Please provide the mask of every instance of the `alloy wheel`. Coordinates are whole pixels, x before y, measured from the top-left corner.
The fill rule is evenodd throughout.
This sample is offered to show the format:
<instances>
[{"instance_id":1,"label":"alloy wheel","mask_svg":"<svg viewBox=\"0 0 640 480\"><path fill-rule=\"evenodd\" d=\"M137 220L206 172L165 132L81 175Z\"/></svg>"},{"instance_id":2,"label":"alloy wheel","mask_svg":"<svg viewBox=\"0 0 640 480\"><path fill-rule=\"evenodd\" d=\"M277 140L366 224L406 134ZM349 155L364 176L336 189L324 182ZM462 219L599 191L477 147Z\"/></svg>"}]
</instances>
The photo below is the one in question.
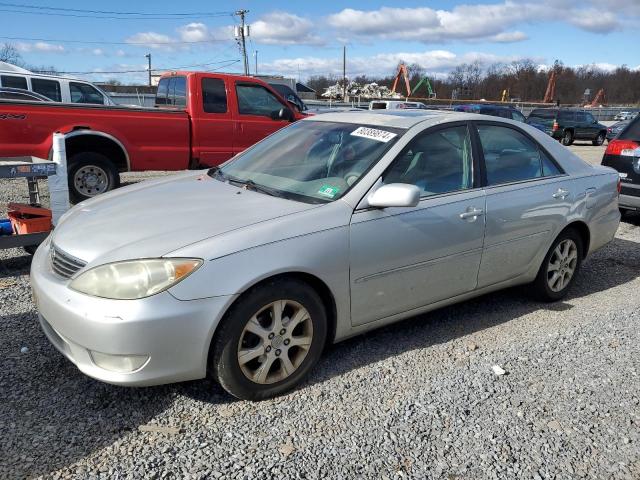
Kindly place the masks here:
<instances>
[{"instance_id":1,"label":"alloy wheel","mask_svg":"<svg viewBox=\"0 0 640 480\"><path fill-rule=\"evenodd\" d=\"M237 358L241 369L246 378L258 384L271 384L284 380L299 368L308 354L313 338L313 326L311 318L307 310L300 304L291 300L278 300L263 307L248 320L240 336L237 351Z\"/></svg>"},{"instance_id":2,"label":"alloy wheel","mask_svg":"<svg viewBox=\"0 0 640 480\"><path fill-rule=\"evenodd\" d=\"M109 182L107 173L101 167L93 165L87 165L79 168L75 173L73 179L75 189L81 194L87 197L91 197L103 193L107 191Z\"/></svg>"},{"instance_id":3,"label":"alloy wheel","mask_svg":"<svg viewBox=\"0 0 640 480\"><path fill-rule=\"evenodd\" d=\"M559 292L568 286L576 270L578 261L578 247L572 239L565 239L557 245L549 259L547 270L547 283L550 289L554 292Z\"/></svg>"}]
</instances>

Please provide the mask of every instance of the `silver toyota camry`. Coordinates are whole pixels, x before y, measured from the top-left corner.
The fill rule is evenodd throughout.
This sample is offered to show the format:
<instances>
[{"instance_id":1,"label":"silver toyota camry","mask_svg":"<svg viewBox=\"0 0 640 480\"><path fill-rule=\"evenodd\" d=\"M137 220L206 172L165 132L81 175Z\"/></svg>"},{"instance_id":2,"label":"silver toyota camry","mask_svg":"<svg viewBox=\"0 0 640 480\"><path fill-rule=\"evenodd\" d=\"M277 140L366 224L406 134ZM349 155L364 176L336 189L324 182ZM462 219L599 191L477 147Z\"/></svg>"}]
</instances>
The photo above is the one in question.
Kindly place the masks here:
<instances>
[{"instance_id":1,"label":"silver toyota camry","mask_svg":"<svg viewBox=\"0 0 640 480\"><path fill-rule=\"evenodd\" d=\"M587 255L613 239L619 222L617 173L609 168L587 164L544 133L519 122L471 114L434 111L383 113L350 112L322 115L300 121L268 137L220 167L137 184L81 203L67 213L33 259L31 279L43 330L53 344L84 373L99 380L119 385L152 385L214 376L230 394L243 399L261 399L278 395L300 383L307 376L327 344L415 315L513 285L531 284L531 290L542 302L564 298Z\"/></svg>"}]
</instances>

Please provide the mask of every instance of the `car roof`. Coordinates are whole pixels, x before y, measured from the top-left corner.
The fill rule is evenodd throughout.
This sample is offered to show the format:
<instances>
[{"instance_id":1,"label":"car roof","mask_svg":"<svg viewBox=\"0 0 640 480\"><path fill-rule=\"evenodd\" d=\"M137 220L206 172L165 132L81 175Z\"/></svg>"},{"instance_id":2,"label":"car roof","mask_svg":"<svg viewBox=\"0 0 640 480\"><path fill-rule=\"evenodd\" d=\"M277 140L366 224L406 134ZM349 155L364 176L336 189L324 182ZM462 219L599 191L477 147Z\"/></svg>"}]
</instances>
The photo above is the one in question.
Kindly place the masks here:
<instances>
[{"instance_id":1,"label":"car roof","mask_svg":"<svg viewBox=\"0 0 640 480\"><path fill-rule=\"evenodd\" d=\"M305 121L321 121L359 124L395 128L408 129L420 123L427 122L434 124L449 121L480 120L487 120L487 116L471 113L440 110L365 110L353 112L327 113L308 117Z\"/></svg>"}]
</instances>

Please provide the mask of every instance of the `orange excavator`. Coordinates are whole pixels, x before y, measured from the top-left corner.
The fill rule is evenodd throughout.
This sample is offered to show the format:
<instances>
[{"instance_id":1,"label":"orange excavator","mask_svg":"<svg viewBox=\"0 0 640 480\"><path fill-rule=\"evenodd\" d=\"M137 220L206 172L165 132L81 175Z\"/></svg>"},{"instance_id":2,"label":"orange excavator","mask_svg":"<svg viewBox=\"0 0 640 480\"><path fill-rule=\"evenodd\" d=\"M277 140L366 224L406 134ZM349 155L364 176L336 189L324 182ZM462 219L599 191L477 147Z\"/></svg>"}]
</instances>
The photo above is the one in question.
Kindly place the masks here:
<instances>
[{"instance_id":1,"label":"orange excavator","mask_svg":"<svg viewBox=\"0 0 640 480\"><path fill-rule=\"evenodd\" d=\"M406 97L409 97L411 94L411 90L410 86L408 70L405 64L399 64L397 73L394 80L392 87L392 92L396 94L396 89L398 85L398 82L401 76L404 78L406 89Z\"/></svg>"},{"instance_id":2,"label":"orange excavator","mask_svg":"<svg viewBox=\"0 0 640 480\"><path fill-rule=\"evenodd\" d=\"M557 73L555 70L552 70L550 74L548 82L547 87L543 101L543 103L552 103L554 100L556 87Z\"/></svg>"},{"instance_id":3,"label":"orange excavator","mask_svg":"<svg viewBox=\"0 0 640 480\"><path fill-rule=\"evenodd\" d=\"M586 107L596 108L602 104L606 102L606 97L604 88L601 88L597 93L593 100L590 104L587 104Z\"/></svg>"}]
</instances>

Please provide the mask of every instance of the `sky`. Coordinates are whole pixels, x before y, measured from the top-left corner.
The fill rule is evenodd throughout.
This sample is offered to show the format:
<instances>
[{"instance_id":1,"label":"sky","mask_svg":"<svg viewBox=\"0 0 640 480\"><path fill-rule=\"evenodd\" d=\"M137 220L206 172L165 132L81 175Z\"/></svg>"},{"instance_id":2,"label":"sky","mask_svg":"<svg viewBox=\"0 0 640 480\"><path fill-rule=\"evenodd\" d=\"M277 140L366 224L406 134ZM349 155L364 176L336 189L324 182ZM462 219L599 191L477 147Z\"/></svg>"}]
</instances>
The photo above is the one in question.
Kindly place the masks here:
<instances>
[{"instance_id":1,"label":"sky","mask_svg":"<svg viewBox=\"0 0 640 480\"><path fill-rule=\"evenodd\" d=\"M240 20L233 12L247 8L246 20L251 29L247 44L251 74L255 71L256 51L259 74L276 74L305 79L312 75L342 74L342 47L347 48L347 75L392 75L399 61L421 64L430 76L441 77L460 64L478 61L483 66L528 58L542 66L551 65L556 58L570 66L594 64L604 69L612 69L619 65L640 68L637 34L640 23L640 0L515 0L415 1L411 0L323 1L244 0L164 2L110 0L111 2L17 0L0 3L0 43L7 42L17 47L26 63L54 67L59 71L96 81L116 79L126 83L146 83L147 54L151 53L153 70L185 69L242 72L241 55L232 29Z\"/></svg>"}]
</instances>

